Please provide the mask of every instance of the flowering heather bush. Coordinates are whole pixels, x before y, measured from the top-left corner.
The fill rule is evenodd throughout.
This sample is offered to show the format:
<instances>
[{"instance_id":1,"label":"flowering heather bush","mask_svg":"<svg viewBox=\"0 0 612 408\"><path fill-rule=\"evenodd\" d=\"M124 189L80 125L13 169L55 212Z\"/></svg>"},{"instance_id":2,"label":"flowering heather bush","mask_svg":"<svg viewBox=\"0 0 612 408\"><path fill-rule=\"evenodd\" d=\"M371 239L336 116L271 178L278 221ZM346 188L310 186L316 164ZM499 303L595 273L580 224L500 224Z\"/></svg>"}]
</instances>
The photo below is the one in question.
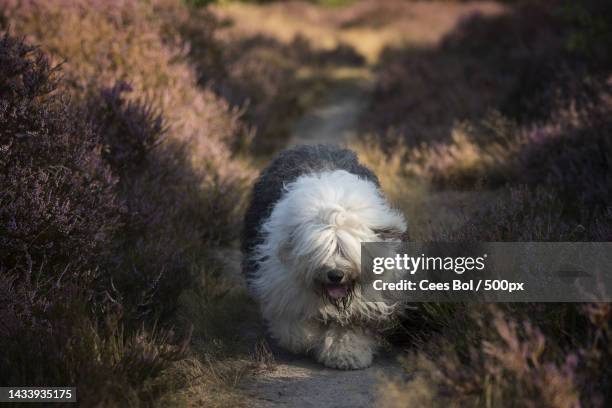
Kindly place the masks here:
<instances>
[{"instance_id":1,"label":"flowering heather bush","mask_svg":"<svg viewBox=\"0 0 612 408\"><path fill-rule=\"evenodd\" d=\"M189 47L180 36L179 29L189 21L190 11L180 0L137 1L64 0L60 2L0 0L1 23L43 46L55 61L65 61L61 86L69 92L75 102L86 107L85 114L101 137L105 148L101 153L117 178L116 192L127 208L118 245L123 251L115 251L111 260L114 280L127 309L130 315L166 316L173 310L178 291L190 281L192 273L199 274L204 269L215 269L210 254L216 246L228 243L235 238L246 182L253 176L248 167L234 157L230 147L249 134L239 117L240 113L208 89L198 87L194 71L186 62L186 51ZM201 52L207 49L214 53L215 45L209 35L202 35L197 45ZM215 26L201 20L201 34Z\"/></svg>"},{"instance_id":2,"label":"flowering heather bush","mask_svg":"<svg viewBox=\"0 0 612 408\"><path fill-rule=\"evenodd\" d=\"M608 365L611 357L609 347L610 324L609 303L588 304L550 304L499 305L498 309L489 311L481 305L422 305L418 319L404 323L416 341L416 347L406 358L406 371L418 373L407 383L390 383L384 390L384 405L391 407L411 405L440 406L444 405L493 406L501 405L566 407L589 406L607 406L610 400L611 372ZM547 155L531 139L528 152L538 151L540 162L528 171L514 173L514 183L528 177L532 186L508 187L498 193L498 199L481 203L460 228L435 230L428 238L437 241L605 241L611 238L612 215L605 206L609 196L609 148L604 144L606 128L600 124L584 132L563 128L565 135L581 134L580 145L557 134L548 140ZM594 162L596 167L580 166L581 160ZM532 178L537 172L547 175L539 180ZM589 172L580 183L577 176Z\"/></svg>"},{"instance_id":3,"label":"flowering heather bush","mask_svg":"<svg viewBox=\"0 0 612 408\"><path fill-rule=\"evenodd\" d=\"M609 347L610 324L609 303L588 304L549 304L500 305L497 309L489 310L482 305L453 305L421 304L418 318L404 322L417 347L408 352L405 362L407 372L416 373L408 382L389 383L383 390L383 406L395 407L410 405L431 406L455 405L492 406L515 404L519 406L573 407L582 406L608 406L610 399L611 372L608 365L611 357ZM545 177L533 186L510 187L499 193L499 199L483 204L466 219L464 225L454 230L443 229L434 231L428 238L437 241L588 241L609 240L612 217L601 205L609 195L592 195L597 201L568 202L565 193L571 191L570 197L581 196L581 192L596 193L610 186L601 183L611 172L607 166L593 174L595 189L587 179L580 185L564 185L573 172L580 172L569 163L570 176L560 176L560 185L549 183ZM553 160L549 165L554 169L565 163ZM564 153L568 152L553 143L549 150L558 147ZM596 131L592 129L583 138Z\"/></svg>"},{"instance_id":4,"label":"flowering heather bush","mask_svg":"<svg viewBox=\"0 0 612 408\"><path fill-rule=\"evenodd\" d=\"M185 345L172 346L170 337L156 330L127 331L120 322L122 305L100 295L111 292L100 279L110 271L112 250L116 247L117 234L125 228L126 212L123 200L118 197L118 181L104 160L102 138L84 117L83 111L69 104L67 96L58 86L59 73L41 52L5 34L0 40L0 232L0 346L2 350L0 384L56 385L75 384L79 389L79 400L85 405L112 405L150 401L169 389L170 384L159 377L164 370L185 352Z\"/></svg>"},{"instance_id":5,"label":"flowering heather bush","mask_svg":"<svg viewBox=\"0 0 612 408\"><path fill-rule=\"evenodd\" d=\"M542 188L531 190L527 187L511 188L503 197L484 206L468 219L463 227L454 231L439 231L432 239L440 241L482 241L487 242L512 241L544 241L553 242L575 240L571 233L577 228L577 223L568 221L563 219L564 204L553 191Z\"/></svg>"},{"instance_id":6,"label":"flowering heather bush","mask_svg":"<svg viewBox=\"0 0 612 408\"><path fill-rule=\"evenodd\" d=\"M403 383L389 384L385 390L385 406L461 404L471 406L490 406L505 405L567 407L608 405L610 397L609 342L609 304L559 304L549 305L527 304L519 306L501 305L498 311L489 313L481 306L449 305L423 305L419 320L405 323L417 341L417 348L407 356L406 367L409 372L418 372L416 379ZM489 141L474 158L479 165L493 152L502 160L468 168L469 184L464 177L461 185L485 189L497 166L508 169L500 180L511 183L497 193L499 199L491 200L486 195L460 228L434 230L427 239L439 241L609 241L612 222L609 206L611 168L609 137L609 117L596 110L584 112L570 120L566 117L551 125L533 128L529 131L512 126L507 147L492 150L487 147L497 139L490 136L482 139ZM465 149L450 149L442 156L451 159L446 167L440 164L418 176L427 178L433 173L441 176L437 180L456 181L461 169L456 162L466 162ZM415 178L414 165L404 167L405 178ZM475 135L470 146L482 146ZM476 176L484 178L485 182L475 183ZM431 152L425 145L421 151Z\"/></svg>"},{"instance_id":7,"label":"flowering heather bush","mask_svg":"<svg viewBox=\"0 0 612 408\"><path fill-rule=\"evenodd\" d=\"M113 87L101 90L99 98L90 98L88 112L93 123L98 125L97 131L103 137L106 148L104 155L105 160L110 163L115 172L125 174L143 167L154 149L161 144L167 130L162 116L154 110L152 106L139 101L126 101L122 94L132 92L131 86L124 82L120 82Z\"/></svg>"},{"instance_id":8,"label":"flowering heather bush","mask_svg":"<svg viewBox=\"0 0 612 408\"><path fill-rule=\"evenodd\" d=\"M561 114L556 117L554 122L540 128L536 127L526 132L524 146L518 158L519 181L532 185L543 184L555 189L567 204L569 210L578 215L581 208L596 209L606 209L610 204L609 198L612 194L612 141L609 136L612 129L612 106L608 97L608 101L586 111L574 113L571 117Z\"/></svg>"},{"instance_id":9,"label":"flowering heather bush","mask_svg":"<svg viewBox=\"0 0 612 408\"><path fill-rule=\"evenodd\" d=\"M101 257L109 248L109 243L120 226L121 206L114 189L117 180L102 159L99 136L90 126L81 121L66 101L65 95L56 91L57 71L50 68L48 60L37 50L5 35L0 42L0 81L2 102L0 106L0 144L2 151L0 159L0 243L3 249L0 260L7 273L32 273L42 268L56 279L70 281L80 275L93 274Z\"/></svg>"},{"instance_id":10,"label":"flowering heather bush","mask_svg":"<svg viewBox=\"0 0 612 408\"><path fill-rule=\"evenodd\" d=\"M420 405L442 406L449 404L453 406L494 406L503 405L561 407L591 406L596 407L609 405L611 380L609 335L610 331L610 305L606 303L583 304L522 304L489 306L485 305L457 305L446 309L439 305L429 305L428 318L434 327L432 333L416 335L421 341L419 348L409 353L405 361L407 370L417 373L418 381L389 384L385 406L401 406L420 394Z\"/></svg>"},{"instance_id":11,"label":"flowering heather bush","mask_svg":"<svg viewBox=\"0 0 612 408\"><path fill-rule=\"evenodd\" d=\"M485 305L465 304L421 304L417 315L403 323L409 332L415 347L406 354L405 365L407 372L417 374L406 382L388 383L382 391L382 406L397 407L409 405L432 406L504 406L508 405L557 407L604 406L609 405L612 374L609 365L610 308L608 303L578 304L499 304L494 309ZM601 229L605 224L608 234L612 218L595 210L589 214L588 207L583 209L583 218L577 220L567 215L566 204L552 191L540 187L533 190L526 187L514 188L467 219L464 226L456 230L437 231L429 238L436 241L594 241L602 239Z\"/></svg>"},{"instance_id":12,"label":"flowering heather bush","mask_svg":"<svg viewBox=\"0 0 612 408\"><path fill-rule=\"evenodd\" d=\"M478 121L492 109L497 109L506 116L523 124L549 119L556 112L576 108L581 111L595 99L608 80L612 62L607 51L612 37L612 23L609 2L598 0L586 0L573 4L561 1L541 2L517 2L508 8L508 12L495 16L474 15L466 19L444 38L438 47L431 49L410 48L386 50L378 72L376 89L370 112L363 122L365 126L382 134L390 126L402 132L411 147L427 141L448 142L457 121Z\"/></svg>"},{"instance_id":13,"label":"flowering heather bush","mask_svg":"<svg viewBox=\"0 0 612 408\"><path fill-rule=\"evenodd\" d=\"M215 154L225 149L224 142L231 143L247 131L239 119L239 112L231 109L227 103L212 92L198 87L194 71L185 61L186 47L177 30L189 17L189 9L179 0L157 0L150 2L135 0L102 1L94 0L66 0L58 1L30 0L26 1L0 0L1 21L17 34L26 36L32 43L41 44L55 62L67 62L63 67L64 78L63 85L72 90L76 98L83 99L90 95L97 95L100 88L111 88L120 81L128 82L133 89L129 98L153 102L155 108L164 112L173 139L193 142L198 146L197 155L215 160ZM249 173L230 162L231 172L245 174Z\"/></svg>"},{"instance_id":14,"label":"flowering heather bush","mask_svg":"<svg viewBox=\"0 0 612 408\"><path fill-rule=\"evenodd\" d=\"M419 382L389 385L391 398L386 399L384 406L399 407L404 402L414 397L410 395L421 392L420 404L431 406L501 406L514 405L519 406L576 407L583 403L590 407L593 394L581 393L585 386L583 374L602 374L580 372L578 350L570 351L562 348L563 342L553 336L549 337L527 317L529 313L554 318L554 309L543 305L531 305L513 309L471 305L459 307L445 322L446 326L440 336L429 340L428 354L422 353L408 355L406 364L419 374ZM435 395L424 393L419 388L435 390ZM568 341L579 339L564 339Z\"/></svg>"},{"instance_id":15,"label":"flowering heather bush","mask_svg":"<svg viewBox=\"0 0 612 408\"><path fill-rule=\"evenodd\" d=\"M610 201L612 194L611 94L609 78L612 72L608 50L612 33L609 6L600 1L587 1L561 7L560 2L524 4L507 14L492 18L476 16L463 22L437 49L389 52L387 63L380 69L372 122L380 132L379 147L369 148L389 158L380 167L408 185L423 183L431 190L426 206L451 189L479 197L456 228L429 228L420 238L440 241L608 241L612 236ZM404 322L415 347L406 354L406 371L414 374L409 380L386 384L382 400L384 406L499 406L594 407L610 405L612 378L610 368L610 305L603 303L585 304L530 304L497 306L432 304L421 305L418 317ZM405 194L406 201L415 199Z\"/></svg>"},{"instance_id":16,"label":"flowering heather bush","mask_svg":"<svg viewBox=\"0 0 612 408\"><path fill-rule=\"evenodd\" d=\"M220 175L212 163L199 163L189 155L190 144L176 142L168 137L163 117L144 104L128 99L130 87L123 82L112 88L103 89L97 97L91 97L87 104L87 114L94 127L100 132L107 147L104 155L120 178L116 190L128 209L124 227L117 239L119 243L113 255L113 280L129 317L138 319L168 317L175 311L177 300L181 291L190 286L201 270L216 267L212 253L219 245L228 245L236 238L240 216L243 189L241 176Z\"/></svg>"},{"instance_id":17,"label":"flowering heather bush","mask_svg":"<svg viewBox=\"0 0 612 408\"><path fill-rule=\"evenodd\" d=\"M236 239L246 182L252 172L233 156L230 148L245 130L237 111L211 92L197 87L192 69L184 62L174 26L188 12L180 2L171 0L154 2L73 0L56 2L0 0L0 23L44 46L52 61L64 62L61 73L38 51L5 36L0 51L0 127L2 156L0 160L0 244L9 250L0 254L0 318L0 346L3 350L1 384L76 384L83 405L159 405L160 397L180 385L185 373L166 374L184 354L190 338L178 344L170 329L181 292L187 287L197 287L200 276L221 268L216 249ZM177 332L191 323L180 321Z\"/></svg>"},{"instance_id":18,"label":"flowering heather bush","mask_svg":"<svg viewBox=\"0 0 612 408\"><path fill-rule=\"evenodd\" d=\"M533 186L543 184L556 190L563 200L573 205L572 212L578 213L576 206L584 206L605 208L612 193L612 146L609 136L612 123L609 118L612 106L602 103L595 107L572 113L559 112L546 123L522 128L512 121L498 114L490 115L478 125L467 124L454 130L450 143L423 144L417 148L407 149L405 170L408 175L426 180L436 187L450 187L470 189L477 185L488 187L498 187L508 183L522 183Z\"/></svg>"}]
</instances>

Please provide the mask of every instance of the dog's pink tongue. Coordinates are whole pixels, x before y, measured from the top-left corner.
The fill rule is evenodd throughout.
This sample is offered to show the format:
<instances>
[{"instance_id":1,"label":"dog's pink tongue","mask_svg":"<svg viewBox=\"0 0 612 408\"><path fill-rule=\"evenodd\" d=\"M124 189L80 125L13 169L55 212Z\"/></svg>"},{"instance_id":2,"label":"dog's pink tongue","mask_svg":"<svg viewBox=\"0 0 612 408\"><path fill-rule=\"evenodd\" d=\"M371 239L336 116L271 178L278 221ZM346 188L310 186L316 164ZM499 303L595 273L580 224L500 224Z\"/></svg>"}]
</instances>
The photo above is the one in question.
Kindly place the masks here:
<instances>
[{"instance_id":1,"label":"dog's pink tongue","mask_svg":"<svg viewBox=\"0 0 612 408\"><path fill-rule=\"evenodd\" d=\"M348 287L344 285L327 285L326 288L328 294L331 298L338 299L345 297L348 293Z\"/></svg>"}]
</instances>

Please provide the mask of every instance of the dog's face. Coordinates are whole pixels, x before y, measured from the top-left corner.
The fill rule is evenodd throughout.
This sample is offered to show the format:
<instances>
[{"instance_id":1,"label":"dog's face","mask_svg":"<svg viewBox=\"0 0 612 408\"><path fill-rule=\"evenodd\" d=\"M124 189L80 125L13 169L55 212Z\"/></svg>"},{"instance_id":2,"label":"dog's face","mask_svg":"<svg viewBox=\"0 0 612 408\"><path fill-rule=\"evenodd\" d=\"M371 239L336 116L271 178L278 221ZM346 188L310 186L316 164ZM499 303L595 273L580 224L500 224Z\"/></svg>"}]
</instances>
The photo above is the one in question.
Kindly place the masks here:
<instances>
[{"instance_id":1,"label":"dog's face","mask_svg":"<svg viewBox=\"0 0 612 408\"><path fill-rule=\"evenodd\" d=\"M374 184L344 171L335 171L301 178L289 187L284 199L280 202L272 216L279 222L274 228L270 227L267 232L277 234L277 256L291 274L308 289L314 291L335 305L346 304L350 301L354 288L360 284L361 272L361 242L397 240L406 228L403 216L389 207Z\"/></svg>"}]
</instances>

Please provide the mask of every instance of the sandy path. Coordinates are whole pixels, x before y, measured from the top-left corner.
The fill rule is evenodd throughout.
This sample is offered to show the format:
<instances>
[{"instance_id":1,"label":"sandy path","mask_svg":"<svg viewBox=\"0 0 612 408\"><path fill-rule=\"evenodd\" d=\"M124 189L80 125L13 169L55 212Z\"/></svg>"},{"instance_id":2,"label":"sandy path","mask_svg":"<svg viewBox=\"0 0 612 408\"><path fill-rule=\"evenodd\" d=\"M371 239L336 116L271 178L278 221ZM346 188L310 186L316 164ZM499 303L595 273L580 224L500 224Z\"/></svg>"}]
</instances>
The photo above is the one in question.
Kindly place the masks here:
<instances>
[{"instance_id":1,"label":"sandy path","mask_svg":"<svg viewBox=\"0 0 612 408\"><path fill-rule=\"evenodd\" d=\"M305 357L297 357L285 355L277 356L277 360L270 370L260 372L243 385L243 389L250 399L249 406L255 407L340 408L370 407L375 406L378 384L385 377L396 377L401 375L402 371L397 361L395 353L377 356L372 367L363 370L343 371L326 368Z\"/></svg>"},{"instance_id":2,"label":"sandy path","mask_svg":"<svg viewBox=\"0 0 612 408\"><path fill-rule=\"evenodd\" d=\"M296 124L293 130L289 145L308 144L342 144L355 135L357 131L358 120L368 105L369 94L372 86L370 81L356 79L341 84L331 90L326 99L319 105L303 116Z\"/></svg>"}]
</instances>

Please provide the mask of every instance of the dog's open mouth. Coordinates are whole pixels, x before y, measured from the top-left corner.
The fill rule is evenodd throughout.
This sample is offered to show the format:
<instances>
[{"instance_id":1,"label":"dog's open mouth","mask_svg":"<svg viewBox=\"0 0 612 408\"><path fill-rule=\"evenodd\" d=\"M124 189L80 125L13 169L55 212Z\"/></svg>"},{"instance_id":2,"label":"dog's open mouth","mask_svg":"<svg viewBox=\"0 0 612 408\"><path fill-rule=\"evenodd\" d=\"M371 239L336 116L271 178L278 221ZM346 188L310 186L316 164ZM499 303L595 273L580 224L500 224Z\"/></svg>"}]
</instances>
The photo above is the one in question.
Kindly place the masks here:
<instances>
[{"instance_id":1,"label":"dog's open mouth","mask_svg":"<svg viewBox=\"0 0 612 408\"><path fill-rule=\"evenodd\" d=\"M349 294L350 288L348 285L336 284L325 284L325 290L328 296L333 299L341 299L347 297Z\"/></svg>"}]
</instances>

